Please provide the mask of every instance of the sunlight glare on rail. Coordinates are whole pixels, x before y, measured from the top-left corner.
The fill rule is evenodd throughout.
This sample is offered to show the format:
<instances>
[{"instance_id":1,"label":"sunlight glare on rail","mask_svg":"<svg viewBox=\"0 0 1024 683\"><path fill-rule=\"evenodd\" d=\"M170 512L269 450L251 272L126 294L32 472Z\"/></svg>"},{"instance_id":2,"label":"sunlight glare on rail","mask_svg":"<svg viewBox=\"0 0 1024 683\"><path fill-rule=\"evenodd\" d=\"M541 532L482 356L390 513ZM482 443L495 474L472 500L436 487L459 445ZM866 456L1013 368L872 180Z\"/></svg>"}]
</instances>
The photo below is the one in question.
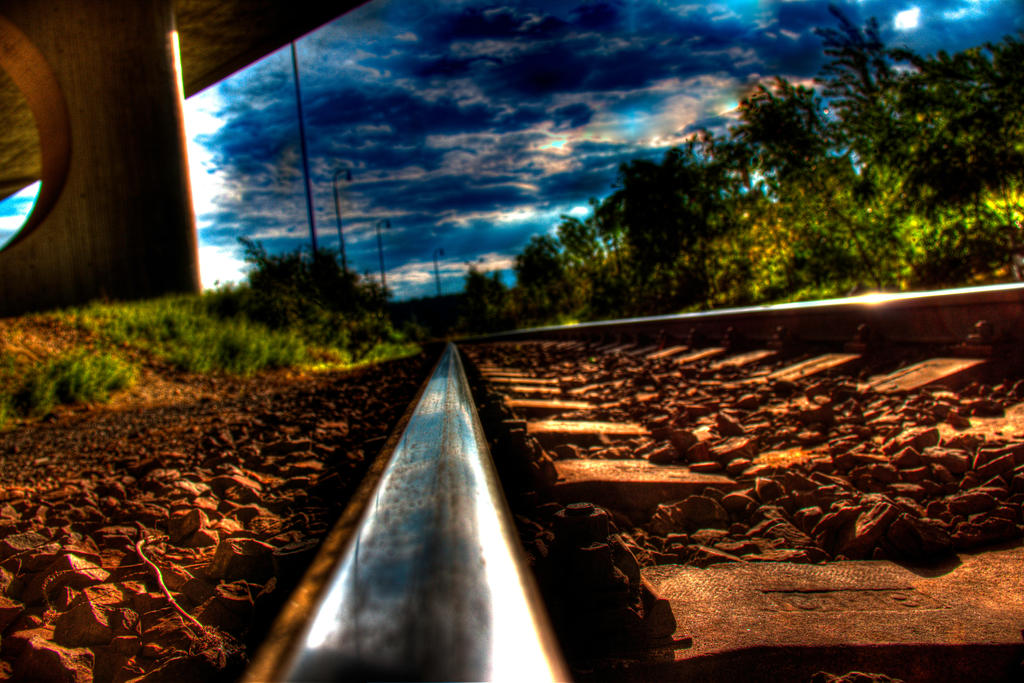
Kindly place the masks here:
<instances>
[{"instance_id":1,"label":"sunlight glare on rail","mask_svg":"<svg viewBox=\"0 0 1024 683\"><path fill-rule=\"evenodd\" d=\"M471 462L471 477L480 483L474 509L482 557L490 559L484 563L485 581L493 607L491 611L491 680L524 681L552 680L552 672L541 640L535 638L539 628L528 606L527 591L510 550L511 529L504 528L494 511L504 501L495 501L491 494L491 488L482 483L488 479L479 460ZM472 421L472 416L463 411L462 420Z\"/></svg>"},{"instance_id":2,"label":"sunlight glare on rail","mask_svg":"<svg viewBox=\"0 0 1024 683\"><path fill-rule=\"evenodd\" d=\"M567 677L536 592L531 590L525 567L514 548L518 541L491 461L456 349L450 345L423 393L365 510L331 582L283 676L286 680L334 680L340 677L407 678L411 677L504 680L559 680Z\"/></svg>"}]
</instances>

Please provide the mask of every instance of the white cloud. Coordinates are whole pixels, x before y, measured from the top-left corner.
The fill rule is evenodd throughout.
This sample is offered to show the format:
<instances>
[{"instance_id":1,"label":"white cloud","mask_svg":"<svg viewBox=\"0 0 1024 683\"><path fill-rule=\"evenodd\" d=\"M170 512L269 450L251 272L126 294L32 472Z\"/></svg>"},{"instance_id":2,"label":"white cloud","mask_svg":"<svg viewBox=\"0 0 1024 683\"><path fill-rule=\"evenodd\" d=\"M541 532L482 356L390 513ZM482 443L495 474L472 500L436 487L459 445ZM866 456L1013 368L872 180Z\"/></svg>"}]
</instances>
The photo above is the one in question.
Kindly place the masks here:
<instances>
[{"instance_id":1,"label":"white cloud","mask_svg":"<svg viewBox=\"0 0 1024 683\"><path fill-rule=\"evenodd\" d=\"M214 161L214 151L198 141L200 137L212 135L220 129L224 122L217 114L224 106L218 88L214 87L201 92L186 100L184 110L187 147L193 206L199 228L205 227L211 222L207 217L216 210L216 198L227 192L222 173L216 173Z\"/></svg>"},{"instance_id":2,"label":"white cloud","mask_svg":"<svg viewBox=\"0 0 1024 683\"><path fill-rule=\"evenodd\" d=\"M896 14L894 20L894 26L896 30L911 30L918 27L920 20L920 10L917 6L903 11Z\"/></svg>"},{"instance_id":3,"label":"white cloud","mask_svg":"<svg viewBox=\"0 0 1024 683\"><path fill-rule=\"evenodd\" d=\"M227 247L212 245L201 245L199 249L199 260L201 280L203 289L208 289L231 282L240 283L245 279L245 271L246 263L242 260L239 247Z\"/></svg>"},{"instance_id":4,"label":"white cloud","mask_svg":"<svg viewBox=\"0 0 1024 683\"><path fill-rule=\"evenodd\" d=\"M990 11L990 6L994 4L998 5L1001 0L965 0L960 8L947 10L942 13L943 18L950 21L956 21L967 18L976 19L984 16L986 12Z\"/></svg>"},{"instance_id":5,"label":"white cloud","mask_svg":"<svg viewBox=\"0 0 1024 683\"><path fill-rule=\"evenodd\" d=\"M477 256L476 265L477 269L483 272L488 272L511 269L515 267L515 257L495 252L491 252Z\"/></svg>"},{"instance_id":6,"label":"white cloud","mask_svg":"<svg viewBox=\"0 0 1024 683\"><path fill-rule=\"evenodd\" d=\"M534 222L545 213L532 206L522 206L509 211L500 211L495 213L494 220L500 223L523 223Z\"/></svg>"},{"instance_id":7,"label":"white cloud","mask_svg":"<svg viewBox=\"0 0 1024 683\"><path fill-rule=\"evenodd\" d=\"M518 55L527 53L534 47L527 41L520 40L474 39L473 40L455 41L450 44L450 51L453 56L462 58L482 56L489 58L508 59Z\"/></svg>"},{"instance_id":8,"label":"white cloud","mask_svg":"<svg viewBox=\"0 0 1024 683\"><path fill-rule=\"evenodd\" d=\"M557 99L558 107L582 101L595 110L595 115L590 122L580 128L558 133L558 140L564 140L558 149L543 149L549 156L541 165L546 172L564 172L573 168L548 168L553 161L549 155L556 151L566 155L569 160L576 160L572 154L575 144L581 141L589 141L616 144L641 144L646 147L660 147L683 144L692 134L683 131L707 116L720 115L734 110L741 85L736 78L719 74L704 74L685 79L673 77L658 80L640 89L591 93L582 97L575 95ZM645 95L658 102L654 107L646 104L629 109L623 108L622 103ZM741 59L750 61L753 51L736 48L729 52L729 60ZM541 131L545 136L545 144L549 146L552 133Z\"/></svg>"},{"instance_id":9,"label":"white cloud","mask_svg":"<svg viewBox=\"0 0 1024 683\"><path fill-rule=\"evenodd\" d=\"M442 294L451 294L462 290L470 264L480 272L509 271L516 265L514 256L492 252L476 257L471 263L456 257L439 259L436 274L433 260L421 260L411 261L397 267L388 269L386 275L389 288L401 299L436 295L439 279ZM371 274L375 279L377 274Z\"/></svg>"},{"instance_id":10,"label":"white cloud","mask_svg":"<svg viewBox=\"0 0 1024 683\"><path fill-rule=\"evenodd\" d=\"M435 283L434 266L432 261L417 260L408 262L398 267L390 269L386 272L390 288L402 290ZM438 272L442 279L448 279L453 276L462 276L465 271L465 267L452 262L438 263Z\"/></svg>"}]
</instances>

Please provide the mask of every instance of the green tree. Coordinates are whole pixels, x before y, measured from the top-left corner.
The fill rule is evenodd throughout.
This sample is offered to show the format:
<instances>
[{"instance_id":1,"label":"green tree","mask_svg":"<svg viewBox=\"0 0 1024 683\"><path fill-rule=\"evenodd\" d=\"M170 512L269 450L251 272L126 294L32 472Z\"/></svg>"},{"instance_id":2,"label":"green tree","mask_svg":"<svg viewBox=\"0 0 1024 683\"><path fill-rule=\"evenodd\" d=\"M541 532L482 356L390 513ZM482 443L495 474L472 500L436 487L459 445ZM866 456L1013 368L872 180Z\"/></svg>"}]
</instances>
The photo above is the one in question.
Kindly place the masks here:
<instances>
[{"instance_id":1,"label":"green tree","mask_svg":"<svg viewBox=\"0 0 1024 683\"><path fill-rule=\"evenodd\" d=\"M862 271L874 272L876 262L857 224L844 213L843 198L850 198L855 175L849 159L836 153L832 144L832 126L822 100L812 89L777 78L772 87L760 86L740 102L740 123L729 131L732 142L738 149L733 155L739 157L742 149L754 169L751 182L757 219L750 226L779 233L778 226L787 226L779 236L789 247L773 256L787 260L782 270L789 274L785 286L789 291L817 290L838 284L849 286Z\"/></svg>"},{"instance_id":2,"label":"green tree","mask_svg":"<svg viewBox=\"0 0 1024 683\"><path fill-rule=\"evenodd\" d=\"M458 329L464 332L483 333L511 329L517 326L515 317L510 309L510 299L508 289L501 280L499 272L488 275L480 271L474 266L470 266L466 279L465 289L460 305L459 320L457 324Z\"/></svg>"},{"instance_id":3,"label":"green tree","mask_svg":"<svg viewBox=\"0 0 1024 683\"><path fill-rule=\"evenodd\" d=\"M838 26L819 30L826 61L814 88L779 79L756 87L740 102L739 121L722 137L703 131L659 160L639 159L620 165L616 190L601 201L591 199L592 213L584 219L564 215L552 233L532 240L517 259L518 286L506 297L481 274L474 280L475 300L490 302L481 317L519 316L519 322L552 322L568 316L586 318L673 311L682 308L837 295L868 285L883 289L958 284L1005 276L1014 265L1020 278L1024 255L1024 68L1024 43L1012 38L956 54L925 57L884 46L874 18L859 28L832 7Z\"/></svg>"},{"instance_id":4,"label":"green tree","mask_svg":"<svg viewBox=\"0 0 1024 683\"><path fill-rule=\"evenodd\" d=\"M733 180L726 165L715 159L715 140L706 134L668 151L660 164L645 160L637 160L621 165L619 173L620 187L612 201L621 202L625 236L629 243L634 283L644 290L645 310L663 310L686 305L707 303L711 289L708 257L713 239L731 229L733 217L728 209Z\"/></svg>"},{"instance_id":5,"label":"green tree","mask_svg":"<svg viewBox=\"0 0 1024 683\"><path fill-rule=\"evenodd\" d=\"M314 254L302 251L269 254L260 242L241 238L245 259L250 267L245 284L239 287L220 290L207 299L212 312L223 317L241 315L276 330L294 329L311 341L348 350L358 359L382 341L390 340L394 333L385 309L386 297L384 290L374 281L342 268L337 252L322 248Z\"/></svg>"},{"instance_id":6,"label":"green tree","mask_svg":"<svg viewBox=\"0 0 1024 683\"><path fill-rule=\"evenodd\" d=\"M915 69L900 84L899 103L906 119L914 122L915 132L906 155L907 180L905 187L921 216L922 247L918 267L923 280L930 285L952 277L963 280L999 269L1014 269L1018 280L1024 275L1012 258L1024 251L1024 68L1024 43L1009 36L997 44L987 44L952 55L942 52L926 59L907 51L895 51L894 57L909 62Z\"/></svg>"},{"instance_id":7,"label":"green tree","mask_svg":"<svg viewBox=\"0 0 1024 683\"><path fill-rule=\"evenodd\" d=\"M824 53L829 58L818 81L833 113L829 132L834 153L848 161L855 176L849 180L849 193L841 196L844 201L833 214L848 226L851 239L856 238L863 265L878 287L908 285L914 274L910 271L912 235L903 228L912 209L905 200L905 157L908 143L916 132L913 122L903 116L898 105L899 84L906 76L905 70L897 69L892 51L887 49L879 37L877 20L871 17L862 29L854 25L835 7L829 8L840 24L838 28L823 28L816 31L823 39Z\"/></svg>"},{"instance_id":8,"label":"green tree","mask_svg":"<svg viewBox=\"0 0 1024 683\"><path fill-rule=\"evenodd\" d=\"M521 253L517 255L515 269L518 288L517 312L519 325L525 325L546 322L560 312L564 312L571 307L566 284L566 274L558 240L547 234L533 236Z\"/></svg>"}]
</instances>

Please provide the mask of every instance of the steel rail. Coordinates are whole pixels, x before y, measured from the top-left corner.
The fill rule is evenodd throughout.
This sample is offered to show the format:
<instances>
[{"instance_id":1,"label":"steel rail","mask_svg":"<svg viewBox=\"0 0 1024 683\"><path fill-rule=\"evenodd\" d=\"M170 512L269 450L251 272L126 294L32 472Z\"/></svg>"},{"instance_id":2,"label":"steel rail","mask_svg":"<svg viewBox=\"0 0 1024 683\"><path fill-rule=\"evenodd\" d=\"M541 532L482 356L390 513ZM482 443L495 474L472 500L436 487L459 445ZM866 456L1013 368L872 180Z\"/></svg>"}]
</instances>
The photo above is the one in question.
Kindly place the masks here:
<instances>
[{"instance_id":1,"label":"steel rail","mask_svg":"<svg viewBox=\"0 0 1024 683\"><path fill-rule=\"evenodd\" d=\"M1024 342L1024 283L910 293L873 294L837 299L713 310L699 312L601 321L500 332L461 340L467 342L546 338L551 339L626 333L654 338L663 332L682 339L692 331L719 338L729 327L751 339L769 340L781 325L787 332L804 341L825 343L848 341L854 338L861 324L867 324L872 333L889 342L950 344L965 341L978 321L985 320L991 324L992 340L999 342Z\"/></svg>"},{"instance_id":2,"label":"steel rail","mask_svg":"<svg viewBox=\"0 0 1024 683\"><path fill-rule=\"evenodd\" d=\"M286 647L271 646L272 654L259 653L245 680L324 681L355 680L568 680L568 674L530 574L526 567L455 346L449 343L426 385L351 534L326 586L316 589L322 599L307 611L305 624ZM297 594L310 593L301 586Z\"/></svg>"}]
</instances>

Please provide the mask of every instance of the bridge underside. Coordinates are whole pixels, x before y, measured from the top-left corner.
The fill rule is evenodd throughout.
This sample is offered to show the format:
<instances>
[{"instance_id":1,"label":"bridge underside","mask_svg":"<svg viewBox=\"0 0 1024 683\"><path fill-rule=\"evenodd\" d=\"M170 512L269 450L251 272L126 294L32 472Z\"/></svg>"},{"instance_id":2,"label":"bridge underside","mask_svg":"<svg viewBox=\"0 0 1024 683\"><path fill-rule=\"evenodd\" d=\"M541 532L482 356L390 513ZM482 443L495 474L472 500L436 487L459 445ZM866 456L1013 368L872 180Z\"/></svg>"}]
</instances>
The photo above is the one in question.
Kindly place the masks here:
<instances>
[{"instance_id":1,"label":"bridge underside","mask_svg":"<svg viewBox=\"0 0 1024 683\"><path fill-rule=\"evenodd\" d=\"M357 0L305 3L263 0L0 0L0 113L5 123L0 133L0 198L38 180L43 180L37 205L19 234L0 253L0 315L77 304L98 298L133 299L175 292L195 292L199 287L196 238L187 163L182 104L183 99L361 3Z\"/></svg>"}]
</instances>

